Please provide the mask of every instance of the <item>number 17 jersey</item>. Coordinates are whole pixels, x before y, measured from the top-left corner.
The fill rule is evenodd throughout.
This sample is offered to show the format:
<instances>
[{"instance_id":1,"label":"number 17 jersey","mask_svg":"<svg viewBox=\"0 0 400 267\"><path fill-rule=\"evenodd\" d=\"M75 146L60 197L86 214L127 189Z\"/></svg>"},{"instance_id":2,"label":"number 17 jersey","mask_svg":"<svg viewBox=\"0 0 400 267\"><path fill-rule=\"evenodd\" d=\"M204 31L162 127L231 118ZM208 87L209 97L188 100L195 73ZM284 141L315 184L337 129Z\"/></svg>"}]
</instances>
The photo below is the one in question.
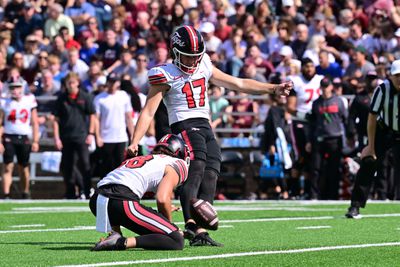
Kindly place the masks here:
<instances>
[{"instance_id":1,"label":"number 17 jersey","mask_svg":"<svg viewBox=\"0 0 400 267\"><path fill-rule=\"evenodd\" d=\"M207 90L207 84L212 75L212 71L213 67L210 59L208 55L205 53L196 72L192 75L188 75L182 72L176 65L169 63L157 66L149 70L148 77L150 85L160 85L164 84L169 86L170 88L165 94L163 99L168 111L169 123L170 125L177 122L192 118L204 118L209 119L210 111Z\"/></svg>"}]
</instances>

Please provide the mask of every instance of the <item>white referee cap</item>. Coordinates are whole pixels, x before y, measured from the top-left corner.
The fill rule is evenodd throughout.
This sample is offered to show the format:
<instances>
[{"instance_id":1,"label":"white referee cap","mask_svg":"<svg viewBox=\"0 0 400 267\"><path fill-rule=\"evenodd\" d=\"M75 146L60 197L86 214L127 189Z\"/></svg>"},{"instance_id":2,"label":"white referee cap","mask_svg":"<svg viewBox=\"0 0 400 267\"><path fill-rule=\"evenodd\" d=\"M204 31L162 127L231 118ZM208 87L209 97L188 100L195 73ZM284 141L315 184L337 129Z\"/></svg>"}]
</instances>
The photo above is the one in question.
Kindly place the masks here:
<instances>
[{"instance_id":1,"label":"white referee cap","mask_svg":"<svg viewBox=\"0 0 400 267\"><path fill-rule=\"evenodd\" d=\"M396 60L392 62L391 67L391 71L390 69L391 75L393 75L400 74L400 59L398 60Z\"/></svg>"}]
</instances>

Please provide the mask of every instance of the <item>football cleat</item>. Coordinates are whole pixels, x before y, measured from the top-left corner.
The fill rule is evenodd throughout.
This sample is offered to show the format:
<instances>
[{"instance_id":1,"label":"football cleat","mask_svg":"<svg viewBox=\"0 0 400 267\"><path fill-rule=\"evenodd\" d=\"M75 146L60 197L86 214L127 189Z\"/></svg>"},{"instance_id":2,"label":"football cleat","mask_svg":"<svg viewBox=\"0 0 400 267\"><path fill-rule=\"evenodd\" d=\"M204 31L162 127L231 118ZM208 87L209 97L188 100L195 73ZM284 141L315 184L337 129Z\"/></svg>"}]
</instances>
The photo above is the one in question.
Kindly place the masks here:
<instances>
[{"instance_id":1,"label":"football cleat","mask_svg":"<svg viewBox=\"0 0 400 267\"><path fill-rule=\"evenodd\" d=\"M101 238L99 242L97 242L93 248L90 250L94 251L121 250L125 249L124 248L118 247L117 244L119 239L122 238L123 238L122 235L117 232L113 231L111 232L110 232L107 238Z\"/></svg>"},{"instance_id":2,"label":"football cleat","mask_svg":"<svg viewBox=\"0 0 400 267\"><path fill-rule=\"evenodd\" d=\"M348 212L344 215L348 218L355 219L361 219L362 217L359 211L359 207L356 207L352 206L350 208L349 206Z\"/></svg>"},{"instance_id":3,"label":"football cleat","mask_svg":"<svg viewBox=\"0 0 400 267\"><path fill-rule=\"evenodd\" d=\"M203 232L196 235L190 242L190 246L210 246L223 247L223 244L217 242L212 239L207 232Z\"/></svg>"}]
</instances>

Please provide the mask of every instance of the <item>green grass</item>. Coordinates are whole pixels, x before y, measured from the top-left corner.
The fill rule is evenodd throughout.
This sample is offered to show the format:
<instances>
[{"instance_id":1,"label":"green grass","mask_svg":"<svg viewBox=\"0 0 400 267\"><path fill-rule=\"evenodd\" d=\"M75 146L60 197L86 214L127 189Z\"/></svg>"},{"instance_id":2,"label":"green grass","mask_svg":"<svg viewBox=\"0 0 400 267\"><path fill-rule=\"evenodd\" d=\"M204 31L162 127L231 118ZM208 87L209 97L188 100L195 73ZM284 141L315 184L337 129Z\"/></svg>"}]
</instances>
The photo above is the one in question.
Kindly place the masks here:
<instances>
[{"instance_id":1,"label":"green grass","mask_svg":"<svg viewBox=\"0 0 400 267\"><path fill-rule=\"evenodd\" d=\"M206 247L190 247L187 243L183 251L146 251L137 249L117 252L91 252L90 248L103 235L93 230L56 230L62 228L71 228L79 226L95 227L95 218L89 211L87 202L0 202L0 266L42 266L75 265L161 259L204 256L269 251L282 251L282 254L251 255L235 257L196 259L188 261L155 262L140 264L146 266L400 266L399 255L400 245L375 247L351 248L306 252L292 251L299 249L369 244L379 244L393 242L400 242L400 203L369 203L367 208L361 211L364 215L389 214L398 214L390 217L365 217L360 220L350 220L343 217L348 205L343 202L332 203L310 202L254 202L244 203L240 202L216 203L219 209L220 226L226 226L211 234L216 240L225 244L224 248ZM26 232L10 233L6 231L42 230L40 229L57 229L49 232ZM297 227L330 226L330 228L304 230ZM174 219L181 227L182 213L174 213ZM12 227L18 225L33 225L35 224L45 224L42 226ZM300 218L325 217L312 220L294 219ZM134 235L125 228L124 236ZM276 218L288 218L287 220L277 221L269 220ZM238 221L252 219L265 221ZM232 222L223 222L228 220L235 220Z\"/></svg>"}]
</instances>

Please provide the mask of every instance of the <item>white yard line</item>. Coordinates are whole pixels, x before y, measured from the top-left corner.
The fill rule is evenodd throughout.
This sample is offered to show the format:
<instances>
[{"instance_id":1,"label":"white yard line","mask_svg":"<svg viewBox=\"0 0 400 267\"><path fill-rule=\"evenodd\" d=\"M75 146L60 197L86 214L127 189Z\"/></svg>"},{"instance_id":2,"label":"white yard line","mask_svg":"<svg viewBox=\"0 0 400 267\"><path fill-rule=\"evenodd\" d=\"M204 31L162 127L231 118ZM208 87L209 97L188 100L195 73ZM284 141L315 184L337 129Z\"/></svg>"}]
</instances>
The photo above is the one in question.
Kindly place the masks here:
<instances>
[{"instance_id":1,"label":"white yard line","mask_svg":"<svg viewBox=\"0 0 400 267\"><path fill-rule=\"evenodd\" d=\"M317 200L319 201L313 200L306 200L302 201L296 200L225 200L221 201L219 200L215 200L215 203L220 204L231 204L229 203L238 204L248 204L253 203L257 204L292 205L329 205L350 204L350 200ZM31 203L29 204L35 203L33 204L40 203L88 203L88 200L67 200L63 199L57 200L51 200L40 199L36 200L0 200L0 203L13 203L26 204ZM400 204L400 201L373 200L368 200L368 205L373 204ZM142 203L154 203L154 200L143 200ZM180 202L174 199L173 203L178 203Z\"/></svg>"},{"instance_id":2,"label":"white yard line","mask_svg":"<svg viewBox=\"0 0 400 267\"><path fill-rule=\"evenodd\" d=\"M19 233L23 233L40 232L54 232L73 231L91 230L95 230L96 227L94 226L75 226L77 227L69 228L63 228L45 229L34 229L16 230L8 230L0 231L0 234Z\"/></svg>"},{"instance_id":3,"label":"white yard line","mask_svg":"<svg viewBox=\"0 0 400 267\"><path fill-rule=\"evenodd\" d=\"M236 253L232 253L213 255L201 256L187 257L183 257L160 259L139 260L133 261L110 262L100 263L86 264L76 265L72 265L56 266L59 267L89 267L110 266L140 264L163 263L170 262L193 261L201 260L220 259L237 257L256 256L262 255L285 254L291 254L311 252L336 250L353 249L362 248L379 247L400 246L400 242L392 242L390 243L382 243L362 244L350 245L336 246L318 247L298 249L267 251L248 252Z\"/></svg>"},{"instance_id":4,"label":"white yard line","mask_svg":"<svg viewBox=\"0 0 400 267\"><path fill-rule=\"evenodd\" d=\"M37 227L43 227L46 225L44 224L29 224L27 225L12 225L9 227L14 228L22 228Z\"/></svg>"},{"instance_id":5,"label":"white yard line","mask_svg":"<svg viewBox=\"0 0 400 267\"><path fill-rule=\"evenodd\" d=\"M305 227L296 227L296 229L301 230L307 230L311 229L309 230L318 229L324 229L333 228L330 226L307 226Z\"/></svg>"},{"instance_id":6,"label":"white yard line","mask_svg":"<svg viewBox=\"0 0 400 267\"><path fill-rule=\"evenodd\" d=\"M232 225L220 225L219 224L218 229L221 228L234 228L234 226Z\"/></svg>"},{"instance_id":7,"label":"white yard line","mask_svg":"<svg viewBox=\"0 0 400 267\"><path fill-rule=\"evenodd\" d=\"M322 208L300 207L270 207L234 206L217 206L216 209L218 211L230 212L243 211L287 211L310 212L337 211L344 210L337 208ZM28 207L14 208L10 211L0 211L0 215L5 214L9 215L12 214L29 214L52 213L69 213L86 212L90 212L89 207L71 207L65 206L67 207Z\"/></svg>"},{"instance_id":8,"label":"white yard line","mask_svg":"<svg viewBox=\"0 0 400 267\"><path fill-rule=\"evenodd\" d=\"M222 220L218 223L226 224L227 223L241 223L262 222L288 221L297 221L320 220L328 220L337 219L341 217L327 216L319 216L317 217L294 217L268 218L252 219ZM93 226L76 226L72 228L65 228L43 229L37 229L15 230L6 230L0 231L0 234L16 233L37 232L47 232L70 231L93 230L96 228ZM370 214L368 215L363 215L363 217L379 218L390 217L400 217L400 214ZM183 225L183 222L176 222L175 225ZM222 225L218 226L221 227Z\"/></svg>"}]
</instances>

